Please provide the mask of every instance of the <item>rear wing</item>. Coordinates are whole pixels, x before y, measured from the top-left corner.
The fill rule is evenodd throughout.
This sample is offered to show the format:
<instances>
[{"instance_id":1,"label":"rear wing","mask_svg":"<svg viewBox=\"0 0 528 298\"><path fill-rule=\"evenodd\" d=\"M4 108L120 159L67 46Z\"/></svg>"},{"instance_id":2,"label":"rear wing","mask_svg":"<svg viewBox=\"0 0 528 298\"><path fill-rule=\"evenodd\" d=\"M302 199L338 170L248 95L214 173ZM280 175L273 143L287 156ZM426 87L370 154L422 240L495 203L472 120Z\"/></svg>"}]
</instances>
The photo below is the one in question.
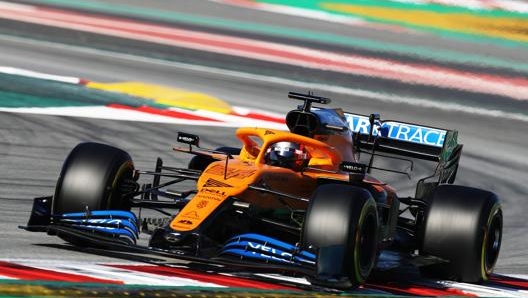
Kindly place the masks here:
<instances>
[{"instance_id":1,"label":"rear wing","mask_svg":"<svg viewBox=\"0 0 528 298\"><path fill-rule=\"evenodd\" d=\"M384 152L414 158L438 162L440 165L439 169L442 182L447 182L454 179L461 153L462 148L462 144L458 144L457 138L459 133L455 130L451 130L391 120L380 120L379 115L373 114L369 116L345 112L345 119L354 134L356 145L360 149L369 149L376 152Z\"/></svg>"}]
</instances>

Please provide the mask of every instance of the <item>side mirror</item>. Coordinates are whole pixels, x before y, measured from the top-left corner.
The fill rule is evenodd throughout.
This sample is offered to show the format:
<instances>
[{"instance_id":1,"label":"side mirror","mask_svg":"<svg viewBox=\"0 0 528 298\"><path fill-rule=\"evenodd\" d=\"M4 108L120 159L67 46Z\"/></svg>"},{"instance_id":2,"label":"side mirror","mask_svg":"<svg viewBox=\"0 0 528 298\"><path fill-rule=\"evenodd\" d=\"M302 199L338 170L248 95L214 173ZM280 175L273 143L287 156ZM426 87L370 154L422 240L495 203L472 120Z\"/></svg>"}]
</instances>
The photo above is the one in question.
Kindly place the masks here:
<instances>
[{"instance_id":1,"label":"side mirror","mask_svg":"<svg viewBox=\"0 0 528 298\"><path fill-rule=\"evenodd\" d=\"M180 132L178 132L177 139L178 142L196 146L199 147L199 136L192 134Z\"/></svg>"}]
</instances>

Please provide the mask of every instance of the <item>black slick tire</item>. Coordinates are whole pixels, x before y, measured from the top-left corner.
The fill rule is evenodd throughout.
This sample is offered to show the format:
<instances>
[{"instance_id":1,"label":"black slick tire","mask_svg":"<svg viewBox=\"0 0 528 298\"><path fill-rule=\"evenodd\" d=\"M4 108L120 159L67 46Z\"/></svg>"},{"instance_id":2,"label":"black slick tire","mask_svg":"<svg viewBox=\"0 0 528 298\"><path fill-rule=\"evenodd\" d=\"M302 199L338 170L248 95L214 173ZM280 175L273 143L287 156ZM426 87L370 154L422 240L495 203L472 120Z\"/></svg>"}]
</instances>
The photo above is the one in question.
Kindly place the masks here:
<instances>
[{"instance_id":1,"label":"black slick tire","mask_svg":"<svg viewBox=\"0 0 528 298\"><path fill-rule=\"evenodd\" d=\"M366 280L375 264L377 254L378 232L379 223L375 201L367 190L353 186L337 184L320 185L315 191L308 208L303 231L303 245L315 249L317 255L315 276L307 279L313 284L341 289L355 288Z\"/></svg>"},{"instance_id":2,"label":"black slick tire","mask_svg":"<svg viewBox=\"0 0 528 298\"><path fill-rule=\"evenodd\" d=\"M132 179L134 168L132 160L128 153L118 148L98 143L88 142L78 144L69 154L64 163L58 180L56 186L52 204L52 212L56 214L71 212L81 212L97 210L130 210L130 205L127 199L123 198L121 185L125 179Z\"/></svg>"},{"instance_id":3,"label":"black slick tire","mask_svg":"<svg viewBox=\"0 0 528 298\"><path fill-rule=\"evenodd\" d=\"M499 254L501 244L503 220L500 202L494 193L476 188L454 185L440 185L434 190L429 199L429 205L425 217L423 240L421 254L439 257L447 261L446 262L420 267L421 273L430 277L475 283L486 280L493 270L494 266Z\"/></svg>"}]
</instances>

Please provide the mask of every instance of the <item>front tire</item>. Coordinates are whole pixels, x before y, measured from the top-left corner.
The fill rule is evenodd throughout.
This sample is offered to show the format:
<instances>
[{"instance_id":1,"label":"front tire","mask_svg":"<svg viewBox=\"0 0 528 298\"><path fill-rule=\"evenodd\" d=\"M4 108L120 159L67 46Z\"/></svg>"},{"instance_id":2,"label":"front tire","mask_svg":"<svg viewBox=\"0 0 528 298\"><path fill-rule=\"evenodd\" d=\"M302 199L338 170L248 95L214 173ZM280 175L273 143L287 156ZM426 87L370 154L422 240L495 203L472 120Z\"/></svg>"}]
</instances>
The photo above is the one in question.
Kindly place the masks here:
<instances>
[{"instance_id":1,"label":"front tire","mask_svg":"<svg viewBox=\"0 0 528 298\"><path fill-rule=\"evenodd\" d=\"M441 185L435 189L430 198L429 205L425 218L423 243L421 253L427 255L432 255L444 259L448 262L421 267L420 271L425 275L437 278L476 283L487 279L492 272L500 251L503 223L501 206L496 195L488 191L468 187L453 185Z\"/></svg>"},{"instance_id":2,"label":"front tire","mask_svg":"<svg viewBox=\"0 0 528 298\"><path fill-rule=\"evenodd\" d=\"M317 250L316 275L308 280L312 283L319 285L345 289L357 287L366 280L375 264L377 254L378 232L379 225L376 204L370 193L366 190L358 187L336 184L327 184L317 188L310 202L307 212L303 232L303 241L305 246L313 247Z\"/></svg>"},{"instance_id":3,"label":"front tire","mask_svg":"<svg viewBox=\"0 0 528 298\"><path fill-rule=\"evenodd\" d=\"M56 214L72 212L81 212L97 210L130 210L130 205L128 200L122 196L122 184L127 179L132 179L134 168L132 160L129 154L122 150L108 145L88 142L78 144L70 153L65 161L55 189L52 206L52 212Z\"/></svg>"}]
</instances>

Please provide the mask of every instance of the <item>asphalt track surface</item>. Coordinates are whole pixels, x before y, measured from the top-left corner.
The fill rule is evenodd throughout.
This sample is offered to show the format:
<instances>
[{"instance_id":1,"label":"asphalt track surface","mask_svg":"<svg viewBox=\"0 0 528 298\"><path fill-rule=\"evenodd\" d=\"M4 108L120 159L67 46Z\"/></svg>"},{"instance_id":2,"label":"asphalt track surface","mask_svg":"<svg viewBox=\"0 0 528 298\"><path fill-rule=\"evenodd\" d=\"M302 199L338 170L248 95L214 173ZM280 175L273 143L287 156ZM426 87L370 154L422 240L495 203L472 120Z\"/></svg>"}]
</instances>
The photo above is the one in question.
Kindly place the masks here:
<instances>
[{"instance_id":1,"label":"asphalt track surface","mask_svg":"<svg viewBox=\"0 0 528 298\"><path fill-rule=\"evenodd\" d=\"M317 93L333 99L333 105L342 107L346 110L361 113L379 112L383 117L443 127L459 129L459 142L464 143L464 151L456 183L492 190L502 198L504 213L504 232L501 253L496 268L498 273L528 274L528 247L526 215L528 211L526 196L528 192L528 161L526 157L528 122L463 112L428 109L418 106L362 98L310 87L310 84L293 86L280 81L266 80L250 76L246 78L225 72L193 67L159 60L144 59L137 56L118 54L104 50L86 50L81 47L65 47L32 40L0 36L0 64L56 74L84 77L99 81L136 80L195 90L214 95L234 105L263 108L284 113L297 104L286 99L287 92L313 90ZM16 227L25 224L29 214L33 197L51 194L63 160L73 146L82 141L100 141L126 149L133 157L137 168L152 169L156 157L160 156L167 162L177 166L186 164L186 158L171 152L177 131L184 130L199 134L204 146L237 145L232 129L182 126L37 115L0 113L0 250L2 258L15 259L37 258L46 259L103 261L112 259L66 250L57 250L52 246L62 244L61 240L43 235L23 232ZM198 14L210 14L234 18L244 15L249 19L272 23L282 23L293 26L321 28L330 32L343 30L341 26L325 22L276 16L268 13L252 12L236 13L237 9L221 7L217 4L201 1L150 1L148 5L158 5L166 9L186 9ZM472 51L484 51L489 55L511 55L514 60L523 56L517 52L491 48L483 50L461 42L451 43L432 37L424 41L432 46L450 47ZM408 40L409 44L420 42L410 36L396 37L392 34L361 30L357 35L366 34L381 39ZM487 104L514 109L525 108L525 103L499 98ZM402 94L402 88L377 80L369 87ZM405 92L411 95L420 95L427 91L433 98L438 90L410 87ZM280 66L275 70L282 72L296 72L310 80L310 72ZM388 181L402 187L404 193L410 194L413 190L397 179L389 177ZM119 41L101 39L105 44L120 47ZM449 94L480 97L450 89ZM222 57L236 64L248 61ZM126 1L140 6L143 1ZM76 38L64 33L64 39ZM20 35L30 35L23 29ZM313 75L324 77L321 73Z\"/></svg>"}]
</instances>

